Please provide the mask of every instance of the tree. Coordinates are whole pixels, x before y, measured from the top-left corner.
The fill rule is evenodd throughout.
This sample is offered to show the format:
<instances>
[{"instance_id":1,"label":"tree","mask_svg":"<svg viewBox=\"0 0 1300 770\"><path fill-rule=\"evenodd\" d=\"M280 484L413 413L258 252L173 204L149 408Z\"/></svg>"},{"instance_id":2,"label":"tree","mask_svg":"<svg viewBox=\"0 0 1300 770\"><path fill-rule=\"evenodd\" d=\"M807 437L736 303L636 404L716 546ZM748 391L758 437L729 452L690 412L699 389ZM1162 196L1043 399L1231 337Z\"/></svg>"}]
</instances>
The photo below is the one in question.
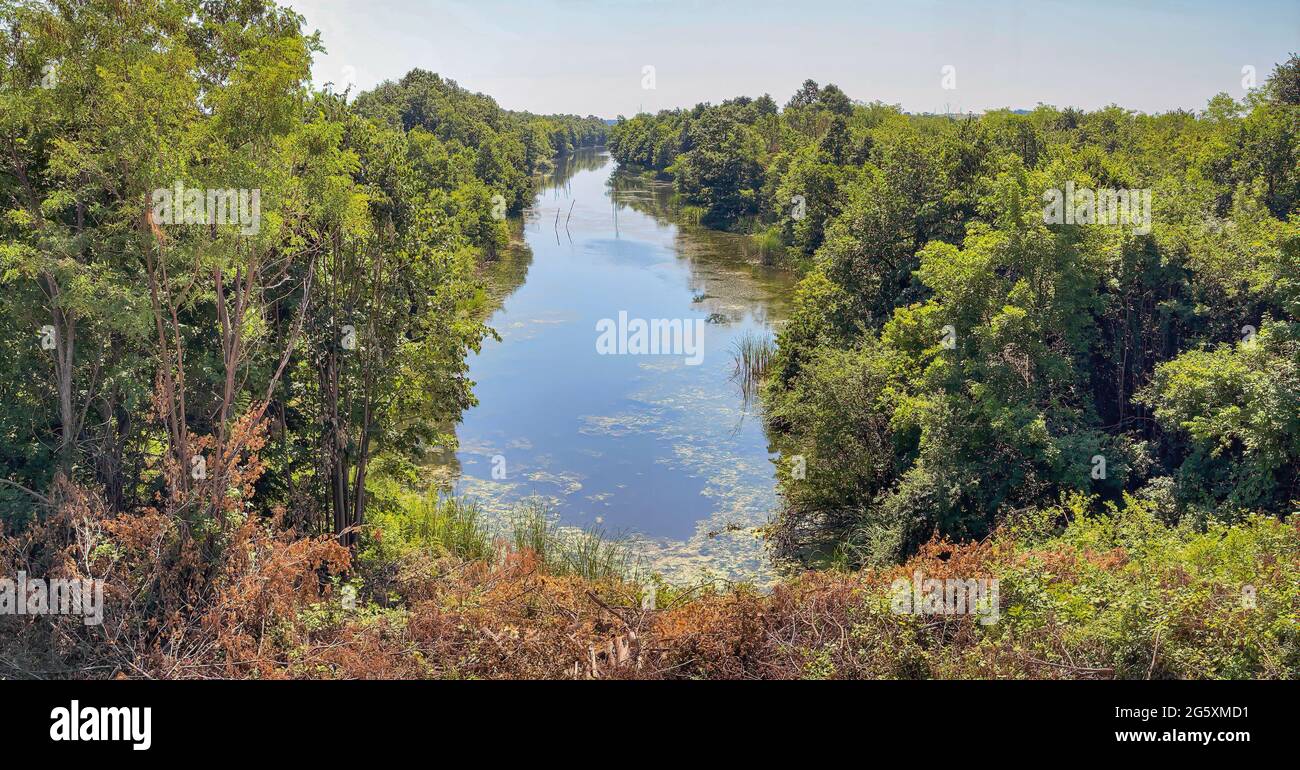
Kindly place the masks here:
<instances>
[{"instance_id":1,"label":"tree","mask_svg":"<svg viewBox=\"0 0 1300 770\"><path fill-rule=\"evenodd\" d=\"M733 223L740 217L756 211L756 189L762 185L761 169L756 160L758 149L754 140L743 125L724 113L712 111L690 125L689 134L693 148L680 156L675 164L677 186L689 200L707 207L705 221L723 224Z\"/></svg>"},{"instance_id":2,"label":"tree","mask_svg":"<svg viewBox=\"0 0 1300 770\"><path fill-rule=\"evenodd\" d=\"M817 83L811 79L807 79L786 104L786 109L798 109L812 106L817 102L820 94L820 89Z\"/></svg>"}]
</instances>

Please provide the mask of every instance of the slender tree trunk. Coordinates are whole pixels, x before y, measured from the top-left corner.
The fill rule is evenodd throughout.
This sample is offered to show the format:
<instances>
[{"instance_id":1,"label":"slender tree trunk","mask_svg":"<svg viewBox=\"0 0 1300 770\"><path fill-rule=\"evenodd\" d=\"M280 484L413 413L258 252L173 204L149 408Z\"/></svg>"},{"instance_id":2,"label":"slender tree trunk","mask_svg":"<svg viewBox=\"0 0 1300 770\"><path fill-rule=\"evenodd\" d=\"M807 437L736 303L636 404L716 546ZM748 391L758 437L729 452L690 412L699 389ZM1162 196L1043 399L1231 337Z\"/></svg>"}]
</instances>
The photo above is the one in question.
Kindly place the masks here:
<instances>
[{"instance_id":1,"label":"slender tree trunk","mask_svg":"<svg viewBox=\"0 0 1300 770\"><path fill-rule=\"evenodd\" d=\"M333 521L333 534L346 546L344 531L348 526L347 461L343 426L339 408L339 362L337 352L331 349L322 359L320 370L322 409L324 413L324 435L325 461L330 488L330 505Z\"/></svg>"},{"instance_id":2,"label":"slender tree trunk","mask_svg":"<svg viewBox=\"0 0 1300 770\"><path fill-rule=\"evenodd\" d=\"M364 519L366 499L365 486L368 467L371 420L372 408L367 394L367 402L365 406L356 464L356 476L354 484L354 492L352 524L358 526L364 524ZM353 532L348 535L346 545L350 546L355 544L357 539L357 533Z\"/></svg>"},{"instance_id":3,"label":"slender tree trunk","mask_svg":"<svg viewBox=\"0 0 1300 770\"><path fill-rule=\"evenodd\" d=\"M73 396L73 382L76 340L76 322L71 313L59 306L61 291L57 278L49 272L43 272L41 278L45 292L50 302L50 313L55 336L55 347L53 353L55 361L55 383L59 399L59 411L61 432L59 450L59 465L65 475L70 475L75 461L77 430Z\"/></svg>"},{"instance_id":4,"label":"slender tree trunk","mask_svg":"<svg viewBox=\"0 0 1300 770\"><path fill-rule=\"evenodd\" d=\"M175 481L180 487L172 492L176 495L190 487L190 471L185 401L184 362L178 317L172 299L170 282L167 275L160 244L158 248L159 260L154 262L152 244L145 248L151 301L159 347L159 381L158 406L168 431L170 455L179 470ZM163 304L163 291L167 293L167 306ZM169 324L172 332L170 341L167 330ZM170 321L165 319L170 309Z\"/></svg>"}]
</instances>

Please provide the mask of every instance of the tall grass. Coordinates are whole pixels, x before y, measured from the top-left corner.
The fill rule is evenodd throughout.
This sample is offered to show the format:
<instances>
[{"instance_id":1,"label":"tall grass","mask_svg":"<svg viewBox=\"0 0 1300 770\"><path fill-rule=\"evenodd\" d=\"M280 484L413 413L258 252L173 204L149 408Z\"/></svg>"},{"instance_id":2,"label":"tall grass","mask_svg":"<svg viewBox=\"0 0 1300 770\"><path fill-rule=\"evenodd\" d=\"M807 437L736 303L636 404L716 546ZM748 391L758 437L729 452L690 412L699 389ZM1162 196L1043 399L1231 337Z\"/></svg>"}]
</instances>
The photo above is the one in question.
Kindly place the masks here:
<instances>
[{"instance_id":1,"label":"tall grass","mask_svg":"<svg viewBox=\"0 0 1300 770\"><path fill-rule=\"evenodd\" d=\"M681 222L699 226L709 211L707 208L690 204L681 206L678 216Z\"/></svg>"},{"instance_id":2,"label":"tall grass","mask_svg":"<svg viewBox=\"0 0 1300 770\"><path fill-rule=\"evenodd\" d=\"M630 545L625 539L611 536L599 528L580 529L560 525L553 504L549 501L535 496L526 499L516 506L510 517L510 541L515 550L533 552L549 574L576 576L593 581L634 579L637 570Z\"/></svg>"},{"instance_id":3,"label":"tall grass","mask_svg":"<svg viewBox=\"0 0 1300 770\"><path fill-rule=\"evenodd\" d=\"M509 517L510 537L511 544L516 552L532 551L540 561L547 562L552 527L551 516L551 504L540 497L532 496L517 504Z\"/></svg>"},{"instance_id":4,"label":"tall grass","mask_svg":"<svg viewBox=\"0 0 1300 770\"><path fill-rule=\"evenodd\" d=\"M369 557L383 561L405 552L420 551L436 557L449 556L472 561L494 562L502 545L516 551L534 553L542 570L551 575L572 575L595 581L636 579L637 567L631 542L596 528L581 529L560 524L555 504L537 495L518 502L503 520L490 516L475 499L440 494L431 490L423 496L411 495L395 509L375 512L371 523L380 534L369 542Z\"/></svg>"},{"instance_id":5,"label":"tall grass","mask_svg":"<svg viewBox=\"0 0 1300 770\"><path fill-rule=\"evenodd\" d=\"M733 352L734 366L732 379L738 382L746 399L751 399L757 394L758 388L768 371L776 351L775 341L765 333L760 333L747 329L740 337L733 342Z\"/></svg>"},{"instance_id":6,"label":"tall grass","mask_svg":"<svg viewBox=\"0 0 1300 770\"><path fill-rule=\"evenodd\" d=\"M751 237L761 256L762 265L770 265L778 263L785 255L786 250L779 227L775 225L755 233Z\"/></svg>"},{"instance_id":7,"label":"tall grass","mask_svg":"<svg viewBox=\"0 0 1300 770\"><path fill-rule=\"evenodd\" d=\"M477 501L462 497L447 497L429 494L397 521L400 536L404 541L413 546L470 560L492 559L493 554L493 534Z\"/></svg>"}]
</instances>

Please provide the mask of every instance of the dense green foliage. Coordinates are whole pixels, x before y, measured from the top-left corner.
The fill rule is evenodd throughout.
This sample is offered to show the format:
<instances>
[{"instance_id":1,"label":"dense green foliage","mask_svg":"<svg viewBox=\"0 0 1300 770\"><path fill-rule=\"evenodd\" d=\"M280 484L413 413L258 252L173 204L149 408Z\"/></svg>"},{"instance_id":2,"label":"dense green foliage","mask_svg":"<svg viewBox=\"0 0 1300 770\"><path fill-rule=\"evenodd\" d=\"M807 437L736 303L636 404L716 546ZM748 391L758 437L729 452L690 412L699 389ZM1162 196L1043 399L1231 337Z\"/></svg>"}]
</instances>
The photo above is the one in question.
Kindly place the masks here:
<instances>
[{"instance_id":1,"label":"dense green foliage","mask_svg":"<svg viewBox=\"0 0 1300 770\"><path fill-rule=\"evenodd\" d=\"M806 270L767 385L768 416L785 454L778 467L785 507L774 534L781 553L810 562L831 554L855 564L898 559L937 533L956 539L982 538L1007 514L1083 491L1111 501L1128 491L1153 504L1167 522L1235 521L1250 511L1285 516L1300 502L1300 111L1294 90L1300 59L1294 57L1242 103L1219 94L1202 113L1137 114L1114 106L1092 113L1042 106L1024 115L1002 110L971 118L910 116L882 104L850 104L839 89L808 82L780 112L767 96L620 120L609 141L616 158L672 178L684 202L706 208L706 223L777 236ZM1050 218L1051 190L1150 190L1150 224L1059 224Z\"/></svg>"},{"instance_id":2,"label":"dense green foliage","mask_svg":"<svg viewBox=\"0 0 1300 770\"><path fill-rule=\"evenodd\" d=\"M0 521L19 526L47 507L56 475L101 491L111 511L167 510L204 531L214 519L282 511L302 531L348 534L365 519L369 475L376 464L399 475L420 452L455 442L448 427L473 400L464 359L486 334L475 270L509 240L508 215L532 200L534 171L549 167L554 156L603 141L606 125L598 119L514 113L423 70L356 97L310 90L307 75L318 40L302 32L302 17L262 0L214 3L197 0L61 3L3 0L0 14L0 289ZM157 205L157 190L198 190L194 206L204 215L204 190L257 192L256 220L230 224L213 218L173 221Z\"/></svg>"},{"instance_id":3,"label":"dense green foliage","mask_svg":"<svg viewBox=\"0 0 1300 770\"><path fill-rule=\"evenodd\" d=\"M439 178L478 177L489 189L504 196L510 212L517 212L531 200L535 191L533 173L551 168L553 157L604 143L608 125L600 118L569 116L539 116L528 113L503 111L490 96L470 92L432 72L413 70L396 83L387 82L359 96L354 104L358 112L417 135L430 134L437 140L435 153L453 158L467 151L466 163L432 159L434 166L425 170Z\"/></svg>"}]
</instances>

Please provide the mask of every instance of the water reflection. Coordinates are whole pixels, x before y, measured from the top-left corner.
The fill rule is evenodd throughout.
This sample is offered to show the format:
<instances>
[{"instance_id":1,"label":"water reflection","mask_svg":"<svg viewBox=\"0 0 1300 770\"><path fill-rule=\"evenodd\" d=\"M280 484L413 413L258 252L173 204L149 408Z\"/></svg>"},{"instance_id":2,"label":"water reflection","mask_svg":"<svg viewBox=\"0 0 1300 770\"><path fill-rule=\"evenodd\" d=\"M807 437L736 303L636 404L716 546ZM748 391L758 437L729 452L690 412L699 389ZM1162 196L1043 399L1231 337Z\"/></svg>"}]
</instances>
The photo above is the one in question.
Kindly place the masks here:
<instances>
[{"instance_id":1,"label":"water reflection","mask_svg":"<svg viewBox=\"0 0 1300 770\"><path fill-rule=\"evenodd\" d=\"M746 419L750 405L732 378L732 347L743 335L771 335L771 326L784 317L791 278L755 263L758 257L747 238L676 224L670 187L619 170L603 151L587 151L563 160L547 177L535 203L520 222L519 244L484 269L497 307L488 322L501 334L468 362L479 402L458 427L455 491L477 497L489 511L501 516L521 498L535 494L554 500L565 523L635 534L651 566L678 581L706 574L766 583L773 575L755 528L767 521L776 504L770 450L759 419ZM696 367L680 355L600 355L596 345L596 323L622 314L631 319L677 319L692 324L704 320L703 358Z\"/></svg>"}]
</instances>

